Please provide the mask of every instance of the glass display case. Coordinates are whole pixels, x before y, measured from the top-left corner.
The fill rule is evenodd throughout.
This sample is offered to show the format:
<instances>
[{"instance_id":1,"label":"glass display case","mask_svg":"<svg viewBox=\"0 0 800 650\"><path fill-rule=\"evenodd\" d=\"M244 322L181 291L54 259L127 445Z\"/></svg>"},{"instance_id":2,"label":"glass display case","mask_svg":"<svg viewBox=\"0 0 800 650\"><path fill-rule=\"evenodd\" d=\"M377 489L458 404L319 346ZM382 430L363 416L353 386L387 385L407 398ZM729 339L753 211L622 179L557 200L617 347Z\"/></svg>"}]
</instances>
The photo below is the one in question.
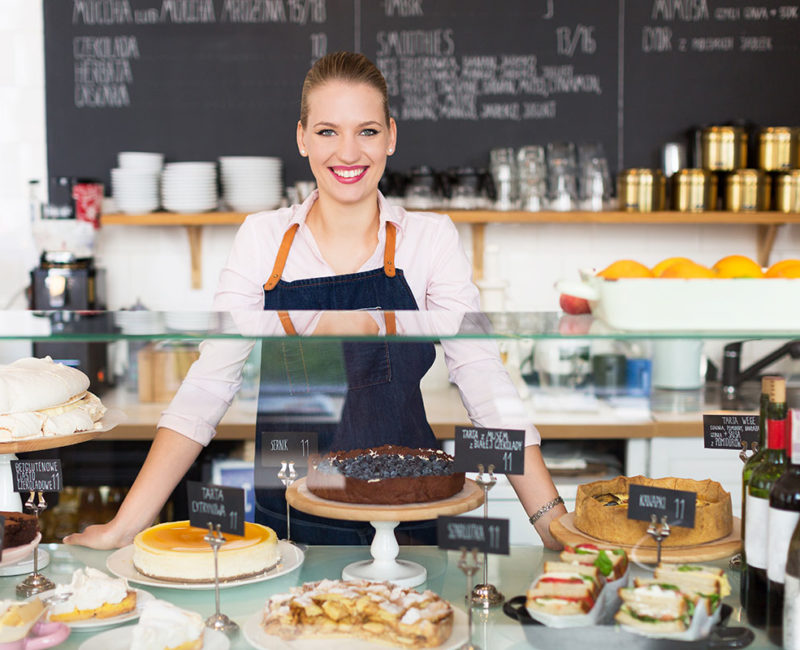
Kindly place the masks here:
<instances>
[{"instance_id":1,"label":"glass display case","mask_svg":"<svg viewBox=\"0 0 800 650\"><path fill-rule=\"evenodd\" d=\"M762 332L747 330L618 331L591 317L549 313L367 312L0 312L0 365L28 356L47 357L81 369L108 410L96 429L82 434L20 438L0 427L0 489L5 510L16 510L8 462L14 458L61 458L66 488L42 517L43 530L51 512L55 523L46 531L51 573L65 574L82 563L104 568L108 553L65 547L56 542L68 531L112 517L142 463L158 424L185 426L205 447L185 478L244 487L249 514L265 509L279 515L281 508L262 500L263 493L286 490L272 446L276 431L300 443L294 450L298 480L304 476L308 454L333 448L363 448L408 439L418 448L422 440L451 452L455 426L521 428L525 422L533 423L541 436L544 459L570 511L579 484L618 474L668 475L718 480L731 494L735 512L741 500L741 464L736 451L702 450L702 412L723 408L751 411L758 407L753 375L741 360L722 369L729 344L759 339L746 345L794 359L789 341L798 334L787 328ZM553 552L534 547L540 543L506 478L501 476L490 496L490 515L511 520L512 558L490 558L489 576L509 596L521 594ZM343 559L369 558L369 550L352 548L327 554L324 543L310 543L303 568L264 585L229 590L242 615L253 615L278 585L284 590L307 579L340 579ZM430 547L434 539L407 551L428 570L427 586L461 607L458 595L466 587L453 554ZM521 647L527 637L520 624L494 610L483 618L483 647ZM187 518L186 487L182 481L160 515L164 522ZM202 597L156 586L155 595L204 612L213 611ZM188 373L191 390L181 389L176 405L167 406ZM0 577L0 596L8 597L13 579ZM482 515L479 500L461 512ZM278 516L277 535L284 540L289 532ZM84 636L75 634L64 647L79 647ZM790 381L789 406L797 398ZM232 647L249 647L241 638Z\"/></svg>"}]
</instances>

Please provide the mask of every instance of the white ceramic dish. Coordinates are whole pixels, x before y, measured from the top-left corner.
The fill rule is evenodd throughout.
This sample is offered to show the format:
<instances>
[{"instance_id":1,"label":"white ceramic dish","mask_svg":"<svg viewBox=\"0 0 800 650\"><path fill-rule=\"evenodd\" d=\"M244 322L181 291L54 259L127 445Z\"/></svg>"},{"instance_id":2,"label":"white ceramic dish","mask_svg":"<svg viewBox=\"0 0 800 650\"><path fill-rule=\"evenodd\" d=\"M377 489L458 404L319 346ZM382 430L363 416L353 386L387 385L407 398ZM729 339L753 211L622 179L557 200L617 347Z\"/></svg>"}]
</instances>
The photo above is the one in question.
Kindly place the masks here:
<instances>
[{"instance_id":1,"label":"white ceramic dish","mask_svg":"<svg viewBox=\"0 0 800 650\"><path fill-rule=\"evenodd\" d=\"M130 582L149 586L190 590L205 590L214 588L214 582L202 583L190 583L170 582L156 579L143 575L136 570L133 564L133 545L129 545L114 552L107 558L106 565L109 571L116 576L125 578ZM220 583L221 589L265 581L284 575L302 565L305 555L303 551L293 544L284 540L279 540L278 545L281 561L272 569L260 575L233 581Z\"/></svg>"},{"instance_id":2,"label":"white ceramic dish","mask_svg":"<svg viewBox=\"0 0 800 650\"><path fill-rule=\"evenodd\" d=\"M611 280L596 277L591 271L581 271L582 281L561 280L555 284L559 292L583 298L589 301L593 316L600 319L612 328L625 331L746 333L751 332L796 332L800 316L800 279L663 279L638 278Z\"/></svg>"},{"instance_id":3,"label":"white ceramic dish","mask_svg":"<svg viewBox=\"0 0 800 650\"><path fill-rule=\"evenodd\" d=\"M112 629L89 638L79 646L79 650L129 650L131 643L133 631L133 626L127 626ZM203 638L203 650L227 650L231 647L229 640L222 632L206 629Z\"/></svg>"},{"instance_id":4,"label":"white ceramic dish","mask_svg":"<svg viewBox=\"0 0 800 650\"><path fill-rule=\"evenodd\" d=\"M145 603L155 598L153 595L140 589L134 589L137 595L136 608L131 612L112 617L99 619L93 619L65 622L73 631L80 631L95 630L119 625L136 619L140 616L141 610ZM49 590L38 595L39 598L45 599L55 593L55 590Z\"/></svg>"},{"instance_id":5,"label":"white ceramic dish","mask_svg":"<svg viewBox=\"0 0 800 650\"><path fill-rule=\"evenodd\" d=\"M322 638L316 639L308 639L284 640L276 636L266 634L261 626L260 620L263 613L259 611L245 622L242 631L246 640L255 648L262 650L329 650L333 647L345 647L349 650L378 650L387 648L387 644L380 644L356 638L351 639L339 638L334 640ZM437 646L437 650L456 650L469 641L467 614L458 608L453 607L454 616L451 636L441 645Z\"/></svg>"}]
</instances>

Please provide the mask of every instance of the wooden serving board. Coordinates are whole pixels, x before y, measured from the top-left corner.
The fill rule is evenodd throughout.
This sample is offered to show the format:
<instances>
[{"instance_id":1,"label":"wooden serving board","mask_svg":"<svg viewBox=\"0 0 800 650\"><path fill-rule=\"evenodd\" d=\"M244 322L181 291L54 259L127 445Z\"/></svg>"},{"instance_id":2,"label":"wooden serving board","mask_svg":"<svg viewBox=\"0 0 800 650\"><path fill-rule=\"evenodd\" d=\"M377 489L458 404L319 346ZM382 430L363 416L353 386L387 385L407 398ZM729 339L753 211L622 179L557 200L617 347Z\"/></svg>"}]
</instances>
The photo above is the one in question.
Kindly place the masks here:
<instances>
[{"instance_id":1,"label":"wooden serving board","mask_svg":"<svg viewBox=\"0 0 800 650\"><path fill-rule=\"evenodd\" d=\"M21 440L13 442L0 443L0 454L6 454L27 452L44 450L72 445L90 440L100 435L101 431L91 431L62 436L50 436Z\"/></svg>"},{"instance_id":2,"label":"wooden serving board","mask_svg":"<svg viewBox=\"0 0 800 650\"><path fill-rule=\"evenodd\" d=\"M712 560L726 558L740 551L742 546L741 535L741 523L739 518L733 517L733 530L728 536L709 543L691 546L662 546L661 560L671 562L688 562ZM613 543L587 535L576 528L574 522L575 512L569 512L550 523L550 532L559 542L572 546L585 543L592 543L602 547L619 547L626 550L631 560L640 562L653 563L657 561L657 548L653 546L627 545ZM646 536L648 543L653 543L651 536Z\"/></svg>"},{"instance_id":3,"label":"wooden serving board","mask_svg":"<svg viewBox=\"0 0 800 650\"><path fill-rule=\"evenodd\" d=\"M447 499L433 502L392 506L388 505L370 505L354 504L323 499L311 493L306 486L306 479L302 478L291 485L286 492L287 502L296 509L309 514L337 519L356 521L415 521L435 518L441 515L455 515L470 511L483 504L484 498L483 489L472 480L466 479L462 491Z\"/></svg>"}]
</instances>

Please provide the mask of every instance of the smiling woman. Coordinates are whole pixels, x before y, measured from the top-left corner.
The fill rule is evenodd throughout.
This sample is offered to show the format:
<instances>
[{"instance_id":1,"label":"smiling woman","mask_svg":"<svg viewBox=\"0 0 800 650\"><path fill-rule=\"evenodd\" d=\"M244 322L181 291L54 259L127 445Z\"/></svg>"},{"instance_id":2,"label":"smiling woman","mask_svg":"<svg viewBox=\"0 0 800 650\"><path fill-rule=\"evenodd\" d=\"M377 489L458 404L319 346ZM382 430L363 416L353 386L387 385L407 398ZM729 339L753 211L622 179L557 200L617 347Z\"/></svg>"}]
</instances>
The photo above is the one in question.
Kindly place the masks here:
<instances>
[{"instance_id":1,"label":"smiling woman","mask_svg":"<svg viewBox=\"0 0 800 650\"><path fill-rule=\"evenodd\" d=\"M301 205L250 215L238 232L215 297L215 311L263 310L273 329L290 337L278 344L264 342L255 456L261 463L272 433L313 432L321 454L396 445L426 450L439 447L426 415L419 383L436 358L433 341L398 337L414 319L413 311L426 310L462 314L480 311L479 294L454 224L446 215L408 211L388 204L377 188L389 157L397 148L397 126L388 111L387 84L377 67L360 53L337 52L318 59L304 80L296 137L299 154L307 158L318 187ZM241 369L252 348L252 341L204 341L200 355L161 420L151 451L117 516L110 523L70 537L67 542L107 548L131 542L135 534L150 523L203 446L208 444L241 382ZM475 426L526 430L525 475L509 477L544 544L559 547L549 532L549 522L565 511L540 454L540 438L504 367L494 341L441 340L452 382L456 383ZM369 544L374 531L368 523L325 519L297 511L291 515L291 539L312 544ZM288 532L283 485L273 483L275 472L256 466L256 515L258 522ZM435 522L401 524L396 530L399 543L435 544ZM335 340L342 336L360 336L363 340Z\"/></svg>"}]
</instances>

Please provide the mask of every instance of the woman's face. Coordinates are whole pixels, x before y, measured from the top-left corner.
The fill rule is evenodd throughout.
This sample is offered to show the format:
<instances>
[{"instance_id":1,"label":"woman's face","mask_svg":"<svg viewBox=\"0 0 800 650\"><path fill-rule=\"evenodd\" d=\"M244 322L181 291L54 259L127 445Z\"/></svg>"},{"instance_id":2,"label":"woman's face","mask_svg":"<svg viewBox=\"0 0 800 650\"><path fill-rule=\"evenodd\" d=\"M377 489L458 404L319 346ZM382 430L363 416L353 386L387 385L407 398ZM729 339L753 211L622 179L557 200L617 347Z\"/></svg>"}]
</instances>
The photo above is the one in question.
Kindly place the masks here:
<instances>
[{"instance_id":1,"label":"woman's face","mask_svg":"<svg viewBox=\"0 0 800 650\"><path fill-rule=\"evenodd\" d=\"M305 151L321 195L345 204L350 204L372 198L385 169L387 155L395 152L396 128L393 118L387 126L380 93L368 84L333 80L318 87L308 95L308 117L305 130L298 122L297 143L301 154Z\"/></svg>"}]
</instances>

